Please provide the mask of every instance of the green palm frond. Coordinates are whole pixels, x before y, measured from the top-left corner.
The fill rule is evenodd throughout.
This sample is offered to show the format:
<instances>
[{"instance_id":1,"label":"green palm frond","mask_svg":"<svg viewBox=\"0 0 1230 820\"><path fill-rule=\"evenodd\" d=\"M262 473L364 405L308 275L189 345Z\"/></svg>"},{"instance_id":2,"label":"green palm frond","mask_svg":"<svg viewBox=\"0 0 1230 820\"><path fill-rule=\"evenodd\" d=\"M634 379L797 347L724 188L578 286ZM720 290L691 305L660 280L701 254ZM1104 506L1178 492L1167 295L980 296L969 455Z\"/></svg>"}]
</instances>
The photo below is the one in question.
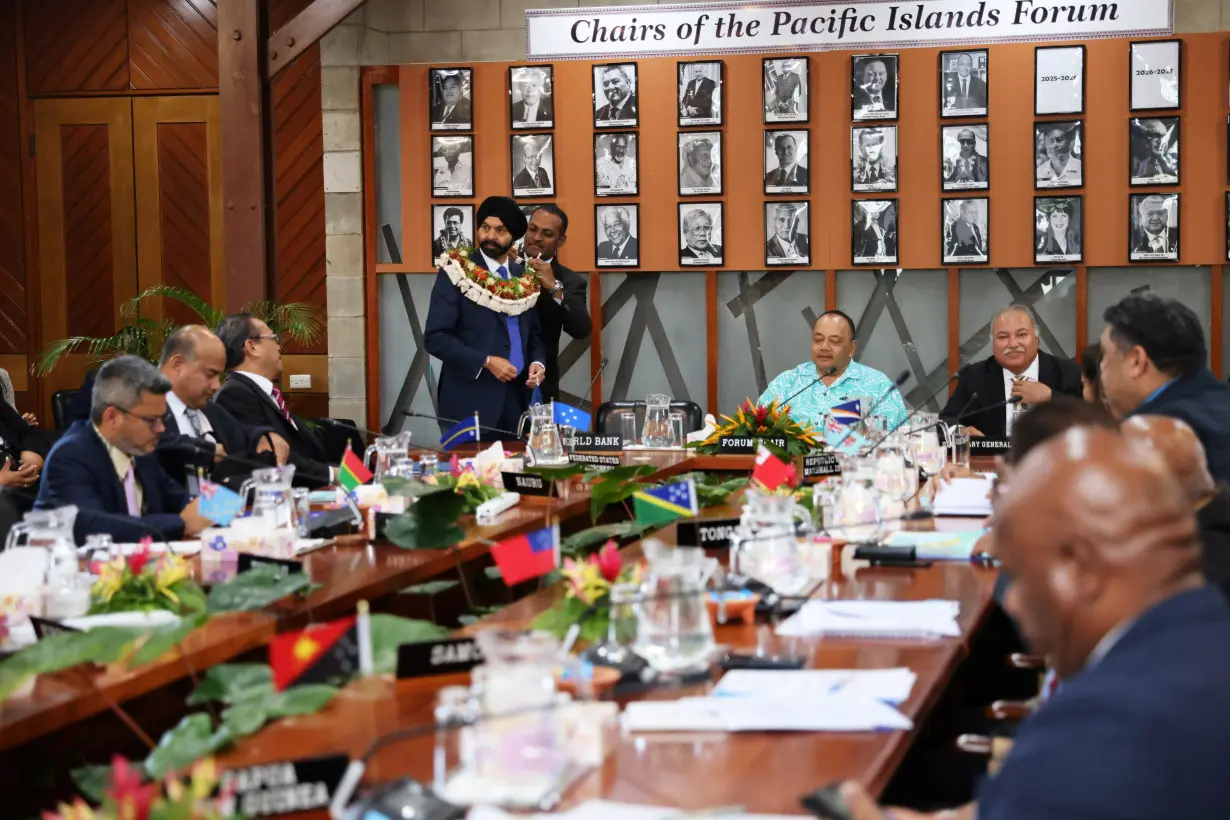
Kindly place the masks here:
<instances>
[{"instance_id":1,"label":"green palm frond","mask_svg":"<svg viewBox=\"0 0 1230 820\"><path fill-rule=\"evenodd\" d=\"M125 303L122 309L122 315L126 317L140 316L140 304L147 299L163 297L172 299L187 306L200 317L202 324L213 330L223 317L224 313L210 304L207 300L189 289L167 285L155 285L145 290L137 296Z\"/></svg>"},{"instance_id":2,"label":"green palm frond","mask_svg":"<svg viewBox=\"0 0 1230 820\"><path fill-rule=\"evenodd\" d=\"M272 332L288 337L297 343L308 345L317 340L324 331L324 320L321 312L318 308L303 302L280 304L270 301L251 302L244 309L266 322Z\"/></svg>"}]
</instances>

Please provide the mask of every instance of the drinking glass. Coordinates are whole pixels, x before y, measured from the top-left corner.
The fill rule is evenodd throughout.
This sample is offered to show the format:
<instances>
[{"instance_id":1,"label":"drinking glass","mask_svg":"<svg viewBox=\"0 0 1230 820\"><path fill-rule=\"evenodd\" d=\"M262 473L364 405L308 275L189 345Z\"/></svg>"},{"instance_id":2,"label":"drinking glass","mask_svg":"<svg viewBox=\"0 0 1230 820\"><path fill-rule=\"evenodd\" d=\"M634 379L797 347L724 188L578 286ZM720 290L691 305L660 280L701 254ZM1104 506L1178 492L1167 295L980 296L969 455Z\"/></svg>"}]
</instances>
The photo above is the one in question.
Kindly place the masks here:
<instances>
[{"instance_id":1,"label":"drinking glass","mask_svg":"<svg viewBox=\"0 0 1230 820\"><path fill-rule=\"evenodd\" d=\"M962 425L954 425L950 430L951 463L963 467L968 470L970 466L970 436L969 429Z\"/></svg>"},{"instance_id":2,"label":"drinking glass","mask_svg":"<svg viewBox=\"0 0 1230 820\"><path fill-rule=\"evenodd\" d=\"M564 425L559 425L558 430L561 444L565 454L569 454L573 452L575 446L576 426Z\"/></svg>"},{"instance_id":3,"label":"drinking glass","mask_svg":"<svg viewBox=\"0 0 1230 820\"><path fill-rule=\"evenodd\" d=\"M425 480L430 476L435 475L438 471L438 457L435 453L423 452L419 458L420 470L421 478Z\"/></svg>"},{"instance_id":4,"label":"drinking glass","mask_svg":"<svg viewBox=\"0 0 1230 820\"><path fill-rule=\"evenodd\" d=\"M668 446L674 448L682 448L686 443L685 420L684 414L680 411L671 411L669 418L670 430L670 442Z\"/></svg>"},{"instance_id":5,"label":"drinking glass","mask_svg":"<svg viewBox=\"0 0 1230 820\"><path fill-rule=\"evenodd\" d=\"M624 410L619 413L619 427L623 449L637 446L637 437L635 413L631 410Z\"/></svg>"}]
</instances>

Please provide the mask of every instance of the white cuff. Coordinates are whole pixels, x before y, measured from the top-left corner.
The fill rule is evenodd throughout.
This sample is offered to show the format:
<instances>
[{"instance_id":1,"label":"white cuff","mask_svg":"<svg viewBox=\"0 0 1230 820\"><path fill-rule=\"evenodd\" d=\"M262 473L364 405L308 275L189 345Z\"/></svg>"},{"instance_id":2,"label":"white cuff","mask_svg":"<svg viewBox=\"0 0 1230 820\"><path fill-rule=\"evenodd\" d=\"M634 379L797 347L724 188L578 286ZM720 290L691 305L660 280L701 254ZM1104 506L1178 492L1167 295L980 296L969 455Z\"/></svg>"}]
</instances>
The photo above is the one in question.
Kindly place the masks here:
<instances>
[{"instance_id":1,"label":"white cuff","mask_svg":"<svg viewBox=\"0 0 1230 820\"><path fill-rule=\"evenodd\" d=\"M546 369L546 368L544 364L540 362L534 361L535 362L531 362L531 367L534 365L539 365L542 369L545 375Z\"/></svg>"}]
</instances>

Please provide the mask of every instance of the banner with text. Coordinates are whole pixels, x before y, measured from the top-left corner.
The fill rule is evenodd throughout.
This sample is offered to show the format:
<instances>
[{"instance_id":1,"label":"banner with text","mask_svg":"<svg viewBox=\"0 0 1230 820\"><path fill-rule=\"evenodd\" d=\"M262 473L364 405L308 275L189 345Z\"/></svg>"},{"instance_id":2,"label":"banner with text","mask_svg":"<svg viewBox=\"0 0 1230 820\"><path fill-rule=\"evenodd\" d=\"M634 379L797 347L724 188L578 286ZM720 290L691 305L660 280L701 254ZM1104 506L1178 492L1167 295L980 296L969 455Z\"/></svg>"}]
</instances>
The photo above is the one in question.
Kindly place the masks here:
<instances>
[{"instance_id":1,"label":"banner with text","mask_svg":"<svg viewBox=\"0 0 1230 820\"><path fill-rule=\"evenodd\" d=\"M541 9L526 10L526 57L541 60L743 53L974 44L1014 41L1086 40L1092 38L1166 35L1172 32L1172 2L1168 0L1121 0L1117 2L1043 2L1039 0L928 0L913 2L870 1L842 4L783 3L712 3L679 5Z\"/></svg>"}]
</instances>

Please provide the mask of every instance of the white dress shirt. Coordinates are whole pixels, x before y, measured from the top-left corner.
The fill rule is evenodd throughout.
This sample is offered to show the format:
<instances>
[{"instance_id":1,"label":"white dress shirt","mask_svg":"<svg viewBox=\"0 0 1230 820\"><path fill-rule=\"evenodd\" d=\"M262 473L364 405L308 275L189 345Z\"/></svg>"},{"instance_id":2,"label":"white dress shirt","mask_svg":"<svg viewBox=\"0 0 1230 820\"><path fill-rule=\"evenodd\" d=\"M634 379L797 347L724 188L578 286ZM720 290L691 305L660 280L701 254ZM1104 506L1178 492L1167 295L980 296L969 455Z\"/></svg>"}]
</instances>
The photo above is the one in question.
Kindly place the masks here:
<instances>
[{"instance_id":1,"label":"white dress shirt","mask_svg":"<svg viewBox=\"0 0 1230 820\"><path fill-rule=\"evenodd\" d=\"M116 447L104 437L97 425L92 425L95 432L103 443L111 460L118 479L122 487L129 470L134 471L134 495L138 509L143 508L143 488L140 481L135 475L135 466L131 457Z\"/></svg>"},{"instance_id":2,"label":"white dress shirt","mask_svg":"<svg viewBox=\"0 0 1230 820\"><path fill-rule=\"evenodd\" d=\"M1011 435L1014 417L1017 413L1022 412L1023 405L1007 404L1005 408L1005 429L1007 437ZM1034 359L1026 369L1019 375L1024 377L1028 381L1038 382L1039 378L1039 356L1035 355ZM1012 396L1012 386L1017 375L1006 369L1003 369L1006 399Z\"/></svg>"},{"instance_id":3,"label":"white dress shirt","mask_svg":"<svg viewBox=\"0 0 1230 820\"><path fill-rule=\"evenodd\" d=\"M189 411L194 414L201 433L212 433L212 426L209 420L201 410L190 410L186 405L172 390L166 394L167 404L174 417L180 433L195 438L197 434L188 416Z\"/></svg>"}]
</instances>

